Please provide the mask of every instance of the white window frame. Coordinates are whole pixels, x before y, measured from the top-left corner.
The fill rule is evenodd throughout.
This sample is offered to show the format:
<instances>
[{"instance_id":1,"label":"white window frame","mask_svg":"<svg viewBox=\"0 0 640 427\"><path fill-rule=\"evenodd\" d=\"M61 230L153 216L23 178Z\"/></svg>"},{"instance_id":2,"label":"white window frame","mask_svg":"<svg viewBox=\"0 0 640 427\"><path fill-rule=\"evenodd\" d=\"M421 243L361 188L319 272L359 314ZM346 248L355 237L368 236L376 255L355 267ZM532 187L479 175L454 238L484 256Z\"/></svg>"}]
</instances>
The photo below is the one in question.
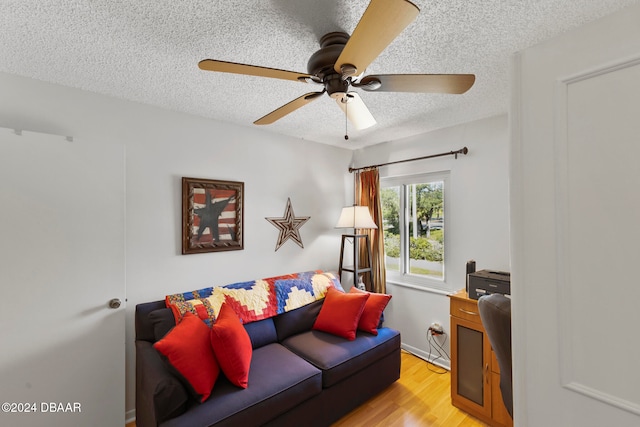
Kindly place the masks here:
<instances>
[{"instance_id":1,"label":"white window frame","mask_svg":"<svg viewBox=\"0 0 640 427\"><path fill-rule=\"evenodd\" d=\"M401 232L400 239L400 271L386 270L387 282L419 289L432 290L448 293L452 290L447 281L449 243L448 220L451 216L449 206L451 198L450 187L450 171L440 171L437 172L407 175L403 176L380 177L380 188L401 186L401 193L399 211ZM408 195L408 186L412 184L422 184L442 180L444 197L444 216L443 220L444 238L443 275L442 279L428 276L421 276L408 273L409 260L408 245L409 215L407 199Z\"/></svg>"}]
</instances>

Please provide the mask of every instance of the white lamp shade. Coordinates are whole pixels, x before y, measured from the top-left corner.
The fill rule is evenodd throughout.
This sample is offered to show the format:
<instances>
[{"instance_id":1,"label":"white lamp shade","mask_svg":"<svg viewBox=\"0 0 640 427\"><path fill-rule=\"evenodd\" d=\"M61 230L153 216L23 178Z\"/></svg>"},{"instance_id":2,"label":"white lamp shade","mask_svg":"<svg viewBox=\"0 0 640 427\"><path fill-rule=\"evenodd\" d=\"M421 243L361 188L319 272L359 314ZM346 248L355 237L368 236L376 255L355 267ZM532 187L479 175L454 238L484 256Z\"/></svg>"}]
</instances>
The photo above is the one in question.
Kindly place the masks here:
<instances>
[{"instance_id":1,"label":"white lamp shade","mask_svg":"<svg viewBox=\"0 0 640 427\"><path fill-rule=\"evenodd\" d=\"M350 206L343 208L338 221L335 227L338 228L371 229L378 229L369 212L369 208L365 206Z\"/></svg>"}]
</instances>

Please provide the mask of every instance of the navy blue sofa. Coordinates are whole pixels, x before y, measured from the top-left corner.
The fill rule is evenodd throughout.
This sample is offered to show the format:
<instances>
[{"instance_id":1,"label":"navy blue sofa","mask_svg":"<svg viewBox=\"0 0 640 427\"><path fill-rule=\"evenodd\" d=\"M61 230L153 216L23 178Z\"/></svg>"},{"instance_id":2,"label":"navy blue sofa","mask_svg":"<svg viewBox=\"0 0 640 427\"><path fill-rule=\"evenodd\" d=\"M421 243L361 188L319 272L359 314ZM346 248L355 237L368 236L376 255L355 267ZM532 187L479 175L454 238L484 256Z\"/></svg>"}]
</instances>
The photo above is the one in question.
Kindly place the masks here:
<instances>
[{"instance_id":1,"label":"navy blue sofa","mask_svg":"<svg viewBox=\"0 0 640 427\"><path fill-rule=\"evenodd\" d=\"M251 339L253 350L248 387L244 389L234 386L221 374L210 397L203 403L196 402L152 345L176 324L170 310L162 300L137 305L135 317L136 341L136 427L160 426L164 427L285 426L328 426L396 381L400 375L400 332L382 326L377 336L359 331L354 341L311 329L324 300L320 300L280 315L244 325Z\"/></svg>"}]
</instances>

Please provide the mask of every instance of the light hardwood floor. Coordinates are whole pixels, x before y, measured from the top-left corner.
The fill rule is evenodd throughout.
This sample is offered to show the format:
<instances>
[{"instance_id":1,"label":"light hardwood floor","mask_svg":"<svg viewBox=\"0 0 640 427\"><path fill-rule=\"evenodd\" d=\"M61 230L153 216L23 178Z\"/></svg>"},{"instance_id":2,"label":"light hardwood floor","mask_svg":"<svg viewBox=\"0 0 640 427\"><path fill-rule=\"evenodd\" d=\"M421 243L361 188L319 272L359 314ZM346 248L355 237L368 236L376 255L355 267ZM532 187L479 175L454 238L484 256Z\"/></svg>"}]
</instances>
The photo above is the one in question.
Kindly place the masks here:
<instances>
[{"instance_id":1,"label":"light hardwood floor","mask_svg":"<svg viewBox=\"0 0 640 427\"><path fill-rule=\"evenodd\" d=\"M376 397L371 399L335 423L332 427L465 427L486 427L486 424L452 406L450 398L450 373L439 374L432 371L445 372L442 368L430 365L422 359L403 351L402 356L401 378ZM135 423L129 423L125 427L135 427Z\"/></svg>"}]
</instances>

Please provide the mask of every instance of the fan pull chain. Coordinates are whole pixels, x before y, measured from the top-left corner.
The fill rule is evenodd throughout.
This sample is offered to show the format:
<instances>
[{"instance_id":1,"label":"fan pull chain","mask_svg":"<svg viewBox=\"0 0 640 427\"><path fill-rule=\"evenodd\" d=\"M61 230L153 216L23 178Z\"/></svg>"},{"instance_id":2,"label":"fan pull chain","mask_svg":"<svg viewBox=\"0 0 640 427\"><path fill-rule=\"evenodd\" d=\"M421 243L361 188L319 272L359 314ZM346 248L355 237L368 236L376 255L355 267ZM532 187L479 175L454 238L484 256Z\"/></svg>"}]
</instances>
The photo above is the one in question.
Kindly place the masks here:
<instances>
[{"instance_id":1,"label":"fan pull chain","mask_svg":"<svg viewBox=\"0 0 640 427\"><path fill-rule=\"evenodd\" d=\"M343 99L345 103L345 132L344 139L347 140L349 139L348 134L348 116L347 112L348 106L348 98L346 94L345 93L345 98L343 98Z\"/></svg>"}]
</instances>

